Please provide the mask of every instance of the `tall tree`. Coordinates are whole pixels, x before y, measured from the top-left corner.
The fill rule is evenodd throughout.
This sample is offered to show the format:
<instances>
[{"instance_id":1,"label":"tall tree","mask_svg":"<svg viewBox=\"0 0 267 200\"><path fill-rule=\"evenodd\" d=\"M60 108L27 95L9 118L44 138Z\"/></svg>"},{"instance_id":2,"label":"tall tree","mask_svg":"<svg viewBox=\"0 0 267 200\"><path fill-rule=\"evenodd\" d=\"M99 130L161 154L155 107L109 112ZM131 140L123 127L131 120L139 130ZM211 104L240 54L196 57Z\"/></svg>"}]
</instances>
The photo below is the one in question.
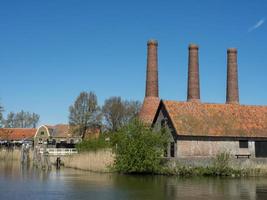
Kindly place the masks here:
<instances>
[{"instance_id":1,"label":"tall tree","mask_svg":"<svg viewBox=\"0 0 267 200\"><path fill-rule=\"evenodd\" d=\"M15 121L16 114L13 112L9 112L11 113L8 113L6 120L4 122L4 126L7 128L11 128L16 126Z\"/></svg>"},{"instance_id":2,"label":"tall tree","mask_svg":"<svg viewBox=\"0 0 267 200\"><path fill-rule=\"evenodd\" d=\"M30 120L31 122L32 127L35 128L36 128L39 121L40 117L38 114L34 113L32 113L31 116Z\"/></svg>"},{"instance_id":3,"label":"tall tree","mask_svg":"<svg viewBox=\"0 0 267 200\"><path fill-rule=\"evenodd\" d=\"M3 106L0 105L0 129L3 125L3 114L4 110Z\"/></svg>"},{"instance_id":4,"label":"tall tree","mask_svg":"<svg viewBox=\"0 0 267 200\"><path fill-rule=\"evenodd\" d=\"M7 116L7 118L4 122L5 127L12 128L36 128L37 125L39 121L40 117L38 114L34 113L26 112L22 110L23 111L21 111L17 113L10 112Z\"/></svg>"},{"instance_id":5,"label":"tall tree","mask_svg":"<svg viewBox=\"0 0 267 200\"><path fill-rule=\"evenodd\" d=\"M110 131L116 131L123 126L128 123L132 119L136 117L140 109L141 105L142 104L138 101L125 101L120 98L122 97L111 97L108 99L106 99L104 104L102 108L102 112L104 116L107 127Z\"/></svg>"},{"instance_id":6,"label":"tall tree","mask_svg":"<svg viewBox=\"0 0 267 200\"><path fill-rule=\"evenodd\" d=\"M74 102L74 104L69 107L69 123L71 127L74 127L74 133L79 134L83 138L85 134L88 129L93 128L100 125L101 121L101 116L100 109L97 102L97 96L92 92L81 92Z\"/></svg>"}]
</instances>

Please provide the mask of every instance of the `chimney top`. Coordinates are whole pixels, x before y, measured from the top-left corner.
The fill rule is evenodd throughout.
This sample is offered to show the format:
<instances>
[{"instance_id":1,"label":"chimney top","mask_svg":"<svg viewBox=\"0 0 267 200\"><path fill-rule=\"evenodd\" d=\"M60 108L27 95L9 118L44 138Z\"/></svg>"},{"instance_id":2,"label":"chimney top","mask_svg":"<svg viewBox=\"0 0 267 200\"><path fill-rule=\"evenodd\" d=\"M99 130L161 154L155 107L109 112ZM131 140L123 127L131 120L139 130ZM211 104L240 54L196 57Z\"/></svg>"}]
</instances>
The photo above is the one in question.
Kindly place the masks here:
<instances>
[{"instance_id":1,"label":"chimney top","mask_svg":"<svg viewBox=\"0 0 267 200\"><path fill-rule=\"evenodd\" d=\"M237 53L237 48L228 48L227 51L227 53Z\"/></svg>"},{"instance_id":2,"label":"chimney top","mask_svg":"<svg viewBox=\"0 0 267 200\"><path fill-rule=\"evenodd\" d=\"M198 45L196 44L190 44L189 47L189 49L198 49Z\"/></svg>"},{"instance_id":3,"label":"chimney top","mask_svg":"<svg viewBox=\"0 0 267 200\"><path fill-rule=\"evenodd\" d=\"M149 39L151 40L148 40L147 45L156 45L157 47L158 43L157 40L153 39Z\"/></svg>"}]
</instances>

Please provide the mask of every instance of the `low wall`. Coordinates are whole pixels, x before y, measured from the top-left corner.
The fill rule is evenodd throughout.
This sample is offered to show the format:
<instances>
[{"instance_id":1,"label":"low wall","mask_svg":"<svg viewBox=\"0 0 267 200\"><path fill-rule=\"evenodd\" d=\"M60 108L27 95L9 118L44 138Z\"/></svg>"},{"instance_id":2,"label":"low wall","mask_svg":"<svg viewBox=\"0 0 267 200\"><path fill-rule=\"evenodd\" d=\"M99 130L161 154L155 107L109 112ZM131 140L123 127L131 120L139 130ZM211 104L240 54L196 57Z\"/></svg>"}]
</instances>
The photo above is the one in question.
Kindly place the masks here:
<instances>
[{"instance_id":1,"label":"low wall","mask_svg":"<svg viewBox=\"0 0 267 200\"><path fill-rule=\"evenodd\" d=\"M73 168L77 169L84 170L99 172L108 172L110 171L109 167L113 164L114 160L114 155L111 150L107 149L108 150L99 150L95 152L93 151L88 152L84 152L72 155L71 156L61 157L62 162L63 162L65 167ZM53 163L56 160L52 160Z\"/></svg>"}]
</instances>

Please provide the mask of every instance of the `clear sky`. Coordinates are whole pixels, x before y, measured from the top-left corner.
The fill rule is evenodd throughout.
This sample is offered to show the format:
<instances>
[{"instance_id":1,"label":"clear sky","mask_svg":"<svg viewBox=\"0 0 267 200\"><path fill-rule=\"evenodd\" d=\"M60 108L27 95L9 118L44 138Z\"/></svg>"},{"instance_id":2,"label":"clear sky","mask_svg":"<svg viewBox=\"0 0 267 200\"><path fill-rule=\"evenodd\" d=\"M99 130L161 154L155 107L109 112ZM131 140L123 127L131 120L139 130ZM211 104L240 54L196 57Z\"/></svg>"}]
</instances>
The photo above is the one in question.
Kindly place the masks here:
<instances>
[{"instance_id":1,"label":"clear sky","mask_svg":"<svg viewBox=\"0 0 267 200\"><path fill-rule=\"evenodd\" d=\"M201 100L207 102L224 103L226 86L226 49L230 47L238 47L238 56L240 99L241 104L267 104L267 31L267 1L263 0L178 0L136 0L132 1L122 0L118 1L114 0L44 0L9 0L0 2L0 102L6 110L5 114L11 111L17 112L22 109L40 114L42 123L49 124L68 123L68 108L81 91L93 91L97 94L100 106L109 96L120 96L125 99L142 101L145 93L146 43L148 39L153 38L157 39L159 43L159 76L160 98L181 101L186 100L187 78L188 43L195 43L199 45Z\"/></svg>"}]
</instances>

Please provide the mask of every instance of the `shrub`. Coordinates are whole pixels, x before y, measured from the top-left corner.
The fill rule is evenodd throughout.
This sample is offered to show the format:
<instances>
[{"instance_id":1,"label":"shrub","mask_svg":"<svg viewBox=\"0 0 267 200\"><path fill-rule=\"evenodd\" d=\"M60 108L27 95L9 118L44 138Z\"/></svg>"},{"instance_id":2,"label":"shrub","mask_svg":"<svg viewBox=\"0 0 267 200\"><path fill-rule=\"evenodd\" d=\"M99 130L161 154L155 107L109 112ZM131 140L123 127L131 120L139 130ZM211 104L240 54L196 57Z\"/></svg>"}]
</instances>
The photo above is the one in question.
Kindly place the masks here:
<instances>
[{"instance_id":1,"label":"shrub","mask_svg":"<svg viewBox=\"0 0 267 200\"><path fill-rule=\"evenodd\" d=\"M88 151L96 151L100 149L108 148L110 147L110 143L109 142L106 138L108 138L104 135L102 134L98 137L100 138L93 138L88 140L84 140L80 143L76 145L77 150L81 152Z\"/></svg>"},{"instance_id":2,"label":"shrub","mask_svg":"<svg viewBox=\"0 0 267 200\"><path fill-rule=\"evenodd\" d=\"M115 160L114 167L118 172L127 173L157 173L160 171L161 167L160 161L167 143L167 134L165 130L157 131L153 131L151 128L147 127L141 122L137 120L133 120L133 121L121 129L117 132L113 134L112 142L115 155Z\"/></svg>"},{"instance_id":3,"label":"shrub","mask_svg":"<svg viewBox=\"0 0 267 200\"><path fill-rule=\"evenodd\" d=\"M230 153L226 152L224 152L219 154L218 154L215 159L211 168L210 169L212 172L213 170L214 175L221 176L228 176L232 174L233 173L233 169L229 166L230 158Z\"/></svg>"}]
</instances>

